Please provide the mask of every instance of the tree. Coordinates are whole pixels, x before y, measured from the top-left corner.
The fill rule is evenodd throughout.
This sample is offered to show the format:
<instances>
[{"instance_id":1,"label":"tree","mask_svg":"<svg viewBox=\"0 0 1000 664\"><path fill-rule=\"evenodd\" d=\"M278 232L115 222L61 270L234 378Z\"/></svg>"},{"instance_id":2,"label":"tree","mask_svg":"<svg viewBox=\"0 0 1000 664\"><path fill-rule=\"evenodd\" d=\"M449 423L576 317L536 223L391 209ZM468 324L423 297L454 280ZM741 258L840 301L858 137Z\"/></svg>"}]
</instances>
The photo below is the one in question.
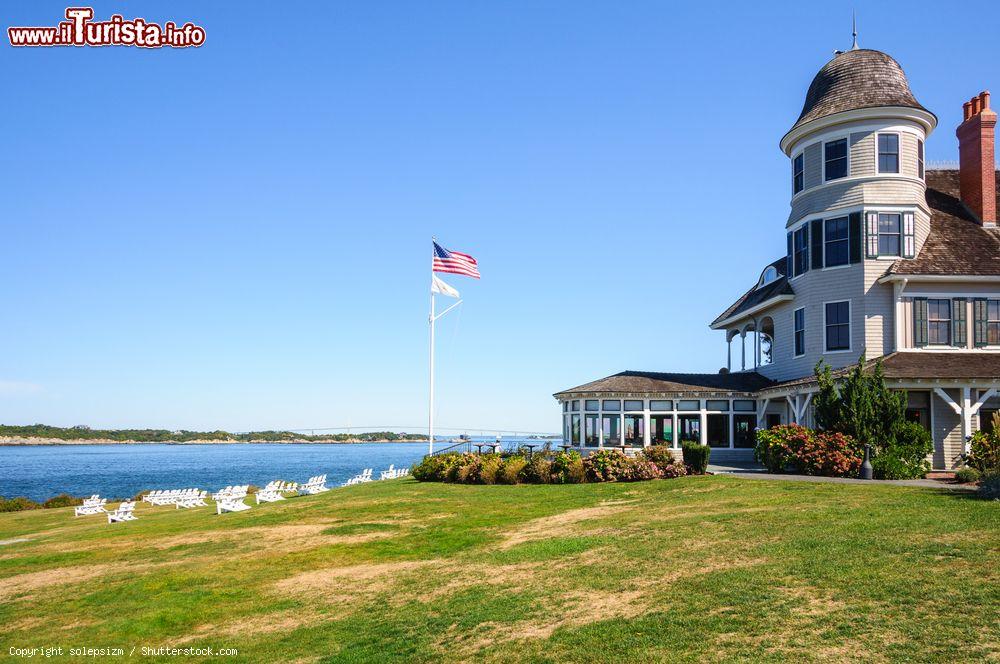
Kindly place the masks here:
<instances>
[{"instance_id":1,"label":"tree","mask_svg":"<svg viewBox=\"0 0 1000 664\"><path fill-rule=\"evenodd\" d=\"M832 377L830 367L820 360L814 370L820 389L814 398L816 422L819 429L844 433L860 443L871 446L876 477L887 479L899 479L922 476L930 469L925 459L934 447L929 433L919 425L906 420L905 414L908 398L906 390L890 390L886 384L881 359L876 360L873 371L866 371L866 356L862 354L856 366L839 382Z\"/></svg>"}]
</instances>

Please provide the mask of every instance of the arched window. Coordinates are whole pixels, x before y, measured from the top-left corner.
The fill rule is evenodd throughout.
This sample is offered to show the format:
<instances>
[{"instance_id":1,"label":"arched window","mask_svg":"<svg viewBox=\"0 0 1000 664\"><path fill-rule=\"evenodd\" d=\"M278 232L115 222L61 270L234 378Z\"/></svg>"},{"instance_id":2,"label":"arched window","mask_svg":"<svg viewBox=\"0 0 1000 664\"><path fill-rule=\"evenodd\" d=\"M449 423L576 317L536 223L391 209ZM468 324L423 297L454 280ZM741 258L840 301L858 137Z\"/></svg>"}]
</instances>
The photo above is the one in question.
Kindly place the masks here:
<instances>
[{"instance_id":1,"label":"arched window","mask_svg":"<svg viewBox=\"0 0 1000 664\"><path fill-rule=\"evenodd\" d=\"M774 281L778 278L778 273L776 268L772 265L764 269L759 281L758 288Z\"/></svg>"},{"instance_id":2,"label":"arched window","mask_svg":"<svg viewBox=\"0 0 1000 664\"><path fill-rule=\"evenodd\" d=\"M774 322L770 315L761 319L759 332L761 353L760 362L760 366L768 365L773 362L774 342Z\"/></svg>"}]
</instances>

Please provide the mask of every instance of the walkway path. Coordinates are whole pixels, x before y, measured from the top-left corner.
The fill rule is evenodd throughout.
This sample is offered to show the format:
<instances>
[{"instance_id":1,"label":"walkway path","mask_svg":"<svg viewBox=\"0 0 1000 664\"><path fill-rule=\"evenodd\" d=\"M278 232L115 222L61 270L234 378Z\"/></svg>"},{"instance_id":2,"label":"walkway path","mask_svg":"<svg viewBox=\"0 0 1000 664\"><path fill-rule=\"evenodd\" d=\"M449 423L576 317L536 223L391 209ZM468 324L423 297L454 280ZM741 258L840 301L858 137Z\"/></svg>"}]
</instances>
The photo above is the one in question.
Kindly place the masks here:
<instances>
[{"instance_id":1,"label":"walkway path","mask_svg":"<svg viewBox=\"0 0 1000 664\"><path fill-rule=\"evenodd\" d=\"M955 484L939 480L927 479L905 480L865 480L850 478L811 476L795 474L776 474L767 472L762 466L751 464L725 463L727 464L709 464L708 471L717 474L725 474L748 479L813 482L909 486L934 488L955 491L975 491L977 487L972 485Z\"/></svg>"}]
</instances>

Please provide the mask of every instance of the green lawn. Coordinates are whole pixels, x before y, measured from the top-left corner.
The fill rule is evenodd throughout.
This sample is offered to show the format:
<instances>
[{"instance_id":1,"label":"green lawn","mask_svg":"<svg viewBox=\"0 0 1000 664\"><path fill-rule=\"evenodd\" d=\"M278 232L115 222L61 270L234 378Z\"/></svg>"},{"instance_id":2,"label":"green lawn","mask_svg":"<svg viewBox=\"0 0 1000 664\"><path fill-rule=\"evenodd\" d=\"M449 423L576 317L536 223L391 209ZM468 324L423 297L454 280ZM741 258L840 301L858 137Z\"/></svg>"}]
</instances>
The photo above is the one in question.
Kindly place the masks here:
<instances>
[{"instance_id":1,"label":"green lawn","mask_svg":"<svg viewBox=\"0 0 1000 664\"><path fill-rule=\"evenodd\" d=\"M1000 661L1000 505L937 490L891 486L773 482L722 477L696 477L634 484L547 486L473 486L421 484L409 479L363 485L219 516L206 508L185 511L140 506L136 522L110 526L100 517L73 518L71 509L0 514L0 540L29 537L30 541L0 545L0 644L4 658L12 647L119 647L139 658L144 646L236 648L241 661L733 661Z\"/></svg>"}]
</instances>

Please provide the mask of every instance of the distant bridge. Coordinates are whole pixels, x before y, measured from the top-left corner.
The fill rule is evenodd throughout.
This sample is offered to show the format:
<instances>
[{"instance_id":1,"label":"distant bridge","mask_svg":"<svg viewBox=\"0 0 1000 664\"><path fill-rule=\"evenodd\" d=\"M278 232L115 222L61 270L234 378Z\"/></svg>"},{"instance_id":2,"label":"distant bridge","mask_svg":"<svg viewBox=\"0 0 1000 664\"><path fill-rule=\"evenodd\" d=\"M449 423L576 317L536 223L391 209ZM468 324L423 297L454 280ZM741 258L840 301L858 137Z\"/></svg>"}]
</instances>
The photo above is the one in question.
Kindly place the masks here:
<instances>
[{"instance_id":1,"label":"distant bridge","mask_svg":"<svg viewBox=\"0 0 1000 664\"><path fill-rule=\"evenodd\" d=\"M412 433L421 433L426 430L427 424L413 426L387 425L370 426L364 425L337 426L333 427L313 427L283 428L279 431L284 431L314 435L318 432L355 433L361 433L373 431L386 431ZM435 425L435 431L484 435L508 435L517 437L534 436L559 436L559 433L522 430L511 430L478 426L454 427ZM240 433L253 433L251 432L236 432Z\"/></svg>"}]
</instances>

